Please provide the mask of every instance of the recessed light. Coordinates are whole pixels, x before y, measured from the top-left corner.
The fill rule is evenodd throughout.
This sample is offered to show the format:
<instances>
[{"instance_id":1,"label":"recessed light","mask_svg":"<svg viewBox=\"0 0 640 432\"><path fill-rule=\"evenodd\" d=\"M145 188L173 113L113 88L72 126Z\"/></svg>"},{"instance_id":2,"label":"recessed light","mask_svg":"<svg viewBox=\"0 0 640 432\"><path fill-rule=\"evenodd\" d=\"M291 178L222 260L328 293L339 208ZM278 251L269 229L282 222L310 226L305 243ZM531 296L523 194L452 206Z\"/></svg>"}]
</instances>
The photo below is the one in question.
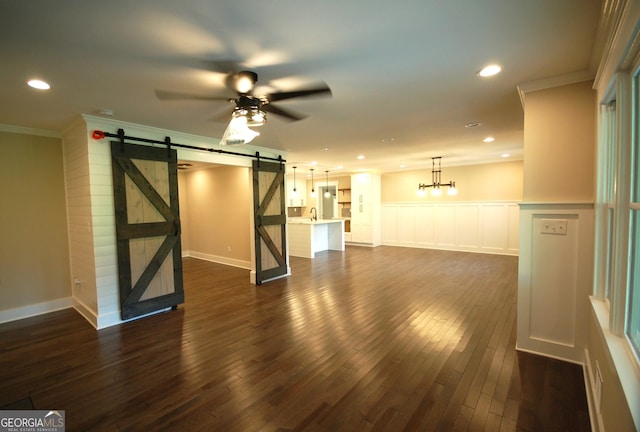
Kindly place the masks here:
<instances>
[{"instance_id":1,"label":"recessed light","mask_svg":"<svg viewBox=\"0 0 640 432\"><path fill-rule=\"evenodd\" d=\"M317 165L317 161L312 161L311 164L312 166L316 166Z\"/></svg>"},{"instance_id":2,"label":"recessed light","mask_svg":"<svg viewBox=\"0 0 640 432\"><path fill-rule=\"evenodd\" d=\"M483 124L480 122L472 122L470 123L465 124L465 128L474 128L479 126Z\"/></svg>"},{"instance_id":3,"label":"recessed light","mask_svg":"<svg viewBox=\"0 0 640 432\"><path fill-rule=\"evenodd\" d=\"M504 153L500 156L503 158L511 157L510 156L510 154L508 153Z\"/></svg>"},{"instance_id":4,"label":"recessed light","mask_svg":"<svg viewBox=\"0 0 640 432\"><path fill-rule=\"evenodd\" d=\"M361 160L365 159L365 156L363 155L359 155L358 154L357 159Z\"/></svg>"},{"instance_id":5,"label":"recessed light","mask_svg":"<svg viewBox=\"0 0 640 432\"><path fill-rule=\"evenodd\" d=\"M496 64L492 64L487 66L486 66L477 72L476 75L480 77L488 77L493 76L501 72L501 66L500 66Z\"/></svg>"},{"instance_id":6,"label":"recessed light","mask_svg":"<svg viewBox=\"0 0 640 432\"><path fill-rule=\"evenodd\" d=\"M323 150L321 151L325 152L329 151L329 148L323 148Z\"/></svg>"},{"instance_id":7,"label":"recessed light","mask_svg":"<svg viewBox=\"0 0 640 432\"><path fill-rule=\"evenodd\" d=\"M484 137L483 142L487 143L495 141L495 138L490 136L489 136L485 138Z\"/></svg>"},{"instance_id":8,"label":"recessed light","mask_svg":"<svg viewBox=\"0 0 640 432\"><path fill-rule=\"evenodd\" d=\"M50 85L46 82L41 80L36 79L32 79L27 82L27 84L31 87L35 89L42 90L46 90L50 89Z\"/></svg>"},{"instance_id":9,"label":"recessed light","mask_svg":"<svg viewBox=\"0 0 640 432\"><path fill-rule=\"evenodd\" d=\"M389 143L395 141L395 138L391 137L387 137L382 139L382 142Z\"/></svg>"},{"instance_id":10,"label":"recessed light","mask_svg":"<svg viewBox=\"0 0 640 432\"><path fill-rule=\"evenodd\" d=\"M407 167L406 166L405 164L402 164L398 167L403 168Z\"/></svg>"}]
</instances>

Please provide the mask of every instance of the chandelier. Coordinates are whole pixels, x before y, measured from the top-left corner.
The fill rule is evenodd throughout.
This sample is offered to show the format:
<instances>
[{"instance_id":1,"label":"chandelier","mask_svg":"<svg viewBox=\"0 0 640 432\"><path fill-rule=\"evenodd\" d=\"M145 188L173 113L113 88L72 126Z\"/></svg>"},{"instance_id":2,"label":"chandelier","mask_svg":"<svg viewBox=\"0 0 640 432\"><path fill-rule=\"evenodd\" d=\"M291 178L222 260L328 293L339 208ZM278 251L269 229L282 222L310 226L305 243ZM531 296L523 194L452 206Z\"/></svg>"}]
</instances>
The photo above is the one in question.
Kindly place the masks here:
<instances>
[{"instance_id":1,"label":"chandelier","mask_svg":"<svg viewBox=\"0 0 640 432\"><path fill-rule=\"evenodd\" d=\"M440 187L448 187L447 195L456 195L457 191L454 180L447 183L441 183L441 161L442 157L432 157L432 184L426 184L420 183L419 185L417 194L420 196L426 196L426 189L432 188L431 193L434 196L440 196L442 193Z\"/></svg>"}]
</instances>

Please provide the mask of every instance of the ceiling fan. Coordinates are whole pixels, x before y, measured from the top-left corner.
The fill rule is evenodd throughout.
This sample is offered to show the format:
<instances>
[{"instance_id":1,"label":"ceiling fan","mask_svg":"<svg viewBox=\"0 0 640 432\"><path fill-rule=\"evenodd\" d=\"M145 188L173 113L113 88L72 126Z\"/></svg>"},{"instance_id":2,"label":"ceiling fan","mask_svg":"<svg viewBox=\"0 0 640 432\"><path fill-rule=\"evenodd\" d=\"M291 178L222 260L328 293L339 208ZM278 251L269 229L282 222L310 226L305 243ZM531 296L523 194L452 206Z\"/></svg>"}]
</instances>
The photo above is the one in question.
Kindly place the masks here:
<instances>
[{"instance_id":1,"label":"ceiling fan","mask_svg":"<svg viewBox=\"0 0 640 432\"><path fill-rule=\"evenodd\" d=\"M318 95L331 95L331 90L326 84L320 83L315 86L288 91L280 91L264 94L254 94L254 89L258 79L258 73L248 70L241 70L237 71L234 62L215 62L214 66L224 65L215 69L223 69L218 71L226 73L225 86L237 94L233 97L227 96L215 96L199 95L161 90L154 91L157 97L162 100L222 100L234 103L232 114L233 118L241 116L247 118L247 126L260 126L266 122L266 112L279 116L288 121L296 121L308 117L304 114L298 113L275 106L273 103L289 99Z\"/></svg>"}]
</instances>

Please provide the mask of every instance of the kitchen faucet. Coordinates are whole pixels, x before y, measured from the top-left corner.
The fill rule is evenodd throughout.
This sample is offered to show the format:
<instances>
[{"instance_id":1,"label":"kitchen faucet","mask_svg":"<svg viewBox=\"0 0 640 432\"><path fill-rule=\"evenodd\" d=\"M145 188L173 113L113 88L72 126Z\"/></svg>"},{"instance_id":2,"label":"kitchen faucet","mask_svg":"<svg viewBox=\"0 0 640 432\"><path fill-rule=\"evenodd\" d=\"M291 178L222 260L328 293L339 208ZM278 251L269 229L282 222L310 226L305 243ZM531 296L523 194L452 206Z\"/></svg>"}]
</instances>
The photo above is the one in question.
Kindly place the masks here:
<instances>
[{"instance_id":1,"label":"kitchen faucet","mask_svg":"<svg viewBox=\"0 0 640 432\"><path fill-rule=\"evenodd\" d=\"M310 211L311 215L311 219L317 221L317 209L314 207L312 207Z\"/></svg>"}]
</instances>

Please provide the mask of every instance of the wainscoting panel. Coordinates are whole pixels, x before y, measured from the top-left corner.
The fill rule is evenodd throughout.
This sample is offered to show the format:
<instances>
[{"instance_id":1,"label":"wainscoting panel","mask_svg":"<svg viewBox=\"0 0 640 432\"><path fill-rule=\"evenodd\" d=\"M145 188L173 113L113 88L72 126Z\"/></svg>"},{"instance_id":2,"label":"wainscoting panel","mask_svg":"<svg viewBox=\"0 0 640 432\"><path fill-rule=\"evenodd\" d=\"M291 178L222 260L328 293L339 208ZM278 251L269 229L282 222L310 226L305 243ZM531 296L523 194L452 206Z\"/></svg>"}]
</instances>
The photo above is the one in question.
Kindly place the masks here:
<instances>
[{"instance_id":1,"label":"wainscoting panel","mask_svg":"<svg viewBox=\"0 0 640 432\"><path fill-rule=\"evenodd\" d=\"M521 204L521 248L519 262L518 299L518 322L517 349L578 363L584 363L588 320L588 297L592 289L593 259L593 204Z\"/></svg>"},{"instance_id":2,"label":"wainscoting panel","mask_svg":"<svg viewBox=\"0 0 640 432\"><path fill-rule=\"evenodd\" d=\"M503 205L488 205L481 208L483 213L481 219L482 225L479 231L483 234L482 243L486 249L492 249L499 253L508 243L509 233L509 212L505 210Z\"/></svg>"},{"instance_id":3,"label":"wainscoting panel","mask_svg":"<svg viewBox=\"0 0 640 432\"><path fill-rule=\"evenodd\" d=\"M476 205L461 205L455 210L456 243L463 248L478 248L480 245L480 232L479 228L480 218L480 208Z\"/></svg>"},{"instance_id":4,"label":"wainscoting panel","mask_svg":"<svg viewBox=\"0 0 640 432\"><path fill-rule=\"evenodd\" d=\"M518 255L519 232L519 213L518 204L514 202L496 203L476 202L439 204L433 203L388 203L382 205L383 245L452 250L511 255Z\"/></svg>"},{"instance_id":5,"label":"wainscoting panel","mask_svg":"<svg viewBox=\"0 0 640 432\"><path fill-rule=\"evenodd\" d=\"M456 207L452 205L443 205L438 207L435 216L436 224L435 231L437 244L443 247L450 248L455 248L456 244L455 234L456 232Z\"/></svg>"},{"instance_id":6,"label":"wainscoting panel","mask_svg":"<svg viewBox=\"0 0 640 432\"><path fill-rule=\"evenodd\" d=\"M577 299L576 298L578 266L577 260L578 250L578 222L575 215L546 215L534 214L532 220L532 255L537 258L532 261L530 304L530 322L529 337L538 340L569 346L575 346L575 319ZM560 220L567 220L567 229L565 235L543 234L543 228L546 220Z\"/></svg>"},{"instance_id":7,"label":"wainscoting panel","mask_svg":"<svg viewBox=\"0 0 640 432\"><path fill-rule=\"evenodd\" d=\"M398 231L398 243L411 243L415 237L415 222L416 216L414 212L406 208L402 208L398 209L396 218L398 225L403 228Z\"/></svg>"},{"instance_id":8,"label":"wainscoting panel","mask_svg":"<svg viewBox=\"0 0 640 432\"><path fill-rule=\"evenodd\" d=\"M413 239L409 242L411 246L418 245L423 246L433 246L436 244L435 225L435 211L433 207L414 207L409 211L413 211L416 216L415 230ZM383 226L386 224L383 218ZM393 226L394 230L397 227Z\"/></svg>"}]
</instances>

